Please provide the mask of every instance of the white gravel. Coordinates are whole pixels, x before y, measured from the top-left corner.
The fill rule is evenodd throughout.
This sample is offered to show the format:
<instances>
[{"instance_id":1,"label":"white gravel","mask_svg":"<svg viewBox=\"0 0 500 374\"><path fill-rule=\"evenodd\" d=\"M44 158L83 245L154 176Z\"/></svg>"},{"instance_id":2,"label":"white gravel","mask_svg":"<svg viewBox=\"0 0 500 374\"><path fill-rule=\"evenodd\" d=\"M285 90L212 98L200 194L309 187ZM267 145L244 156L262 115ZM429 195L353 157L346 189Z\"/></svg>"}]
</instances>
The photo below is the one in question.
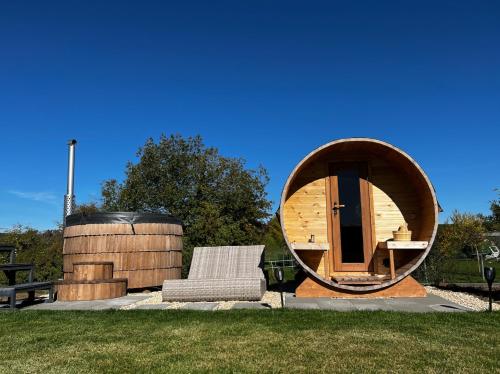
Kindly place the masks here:
<instances>
[{"instance_id":1,"label":"white gravel","mask_svg":"<svg viewBox=\"0 0 500 374\"><path fill-rule=\"evenodd\" d=\"M474 311L483 311L488 309L489 305L487 300L471 294L462 292L458 292L440 289L435 287L427 286L425 288L429 294L433 294L460 305L470 309ZM500 305L494 302L492 306L492 310L500 310Z\"/></svg>"},{"instance_id":2,"label":"white gravel","mask_svg":"<svg viewBox=\"0 0 500 374\"><path fill-rule=\"evenodd\" d=\"M120 309L125 310L135 309L137 306L144 305L150 305L159 304L166 305L168 309L178 309L188 303L182 302L162 302L162 298L161 291L151 292L149 298L139 301L133 304L127 305L120 308ZM277 292L266 291L261 301L251 302L254 303L267 304L271 306L271 308L281 308L280 294ZM217 303L215 310L228 310L232 308L238 301L222 301Z\"/></svg>"},{"instance_id":3,"label":"white gravel","mask_svg":"<svg viewBox=\"0 0 500 374\"><path fill-rule=\"evenodd\" d=\"M451 291L439 289L435 287L425 286L428 293L438 296L474 311L483 311L488 309L488 300L468 293ZM126 310L134 309L138 306L143 305L149 305L158 304L165 305L167 309L179 309L188 303L182 302L162 302L161 290L156 292L151 292L149 297L130 305L123 306L121 309ZM281 308L281 302L279 292L266 291L261 301L251 303L269 304L274 309ZM222 301L216 303L218 304L215 310L229 310L239 301ZM493 302L493 310L500 310L500 304Z\"/></svg>"}]
</instances>

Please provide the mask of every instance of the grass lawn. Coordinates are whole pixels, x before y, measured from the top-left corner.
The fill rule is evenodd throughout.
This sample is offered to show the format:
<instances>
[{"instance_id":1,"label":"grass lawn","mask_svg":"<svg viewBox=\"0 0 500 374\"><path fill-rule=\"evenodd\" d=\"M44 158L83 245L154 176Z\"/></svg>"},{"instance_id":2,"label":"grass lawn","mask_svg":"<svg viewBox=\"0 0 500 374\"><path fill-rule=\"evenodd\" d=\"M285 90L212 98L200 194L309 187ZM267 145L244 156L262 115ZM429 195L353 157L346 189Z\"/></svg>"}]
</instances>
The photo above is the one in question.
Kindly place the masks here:
<instances>
[{"instance_id":1,"label":"grass lawn","mask_svg":"<svg viewBox=\"0 0 500 374\"><path fill-rule=\"evenodd\" d=\"M500 365L500 313L446 313L410 314L387 312L359 312L345 313L321 311L266 311L237 310L220 312L154 311L59 312L25 311L0 313L0 373L60 372L134 372L264 372L423 372L498 372Z\"/></svg>"}]
</instances>

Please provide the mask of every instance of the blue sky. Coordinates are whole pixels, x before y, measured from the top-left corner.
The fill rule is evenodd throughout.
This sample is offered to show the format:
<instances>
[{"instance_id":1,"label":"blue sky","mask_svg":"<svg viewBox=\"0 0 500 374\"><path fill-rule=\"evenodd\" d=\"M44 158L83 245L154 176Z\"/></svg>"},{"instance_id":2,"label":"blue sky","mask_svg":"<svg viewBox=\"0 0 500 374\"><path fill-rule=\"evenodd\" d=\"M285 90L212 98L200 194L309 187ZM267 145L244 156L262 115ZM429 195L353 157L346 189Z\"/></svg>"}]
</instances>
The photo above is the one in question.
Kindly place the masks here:
<instances>
[{"instance_id":1,"label":"blue sky","mask_svg":"<svg viewBox=\"0 0 500 374\"><path fill-rule=\"evenodd\" d=\"M157 139L161 133L201 134L207 145L218 147L223 155L245 157L250 168L262 164L270 171L269 197L277 204L283 183L296 163L314 148L338 137L366 136L388 141L410 153L425 170L434 184L446 218L453 209L486 213L500 183L500 1L487 1L349 2L277 2L273 1L229 2L108 2L102 1L26 2L1 2L0 7L0 161L0 228L6 229L17 223L43 229L52 227L61 220L67 159L66 140L77 138L76 192L79 203L99 199L101 181L111 178L122 179L126 162L134 159L135 151L151 136Z\"/></svg>"}]
</instances>

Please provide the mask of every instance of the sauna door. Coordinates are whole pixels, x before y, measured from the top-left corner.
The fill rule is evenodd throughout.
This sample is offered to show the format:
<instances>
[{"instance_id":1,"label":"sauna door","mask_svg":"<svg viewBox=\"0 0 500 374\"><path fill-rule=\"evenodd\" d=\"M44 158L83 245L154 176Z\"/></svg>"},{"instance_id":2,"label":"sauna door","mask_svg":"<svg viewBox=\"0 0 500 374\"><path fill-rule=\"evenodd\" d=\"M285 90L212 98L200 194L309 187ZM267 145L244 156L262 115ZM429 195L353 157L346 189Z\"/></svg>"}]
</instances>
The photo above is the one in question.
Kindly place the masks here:
<instances>
[{"instance_id":1,"label":"sauna door","mask_svg":"<svg viewBox=\"0 0 500 374\"><path fill-rule=\"evenodd\" d=\"M358 162L334 163L329 165L330 193L331 237L333 251L332 268L334 272L353 271L365 272L371 270L372 248L371 218L369 188L367 180L367 164Z\"/></svg>"}]
</instances>

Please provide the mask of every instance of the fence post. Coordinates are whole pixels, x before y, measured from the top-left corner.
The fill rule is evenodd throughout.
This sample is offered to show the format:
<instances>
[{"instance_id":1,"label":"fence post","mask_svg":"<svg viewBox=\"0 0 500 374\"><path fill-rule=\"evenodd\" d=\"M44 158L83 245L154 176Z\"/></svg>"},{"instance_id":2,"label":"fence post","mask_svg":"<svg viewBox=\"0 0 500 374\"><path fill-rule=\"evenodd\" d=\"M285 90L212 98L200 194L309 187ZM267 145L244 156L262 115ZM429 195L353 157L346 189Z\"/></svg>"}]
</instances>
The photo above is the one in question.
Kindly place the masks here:
<instances>
[{"instance_id":1,"label":"fence post","mask_svg":"<svg viewBox=\"0 0 500 374\"><path fill-rule=\"evenodd\" d=\"M424 275L426 284L429 284L427 270L426 259L424 259Z\"/></svg>"}]
</instances>

